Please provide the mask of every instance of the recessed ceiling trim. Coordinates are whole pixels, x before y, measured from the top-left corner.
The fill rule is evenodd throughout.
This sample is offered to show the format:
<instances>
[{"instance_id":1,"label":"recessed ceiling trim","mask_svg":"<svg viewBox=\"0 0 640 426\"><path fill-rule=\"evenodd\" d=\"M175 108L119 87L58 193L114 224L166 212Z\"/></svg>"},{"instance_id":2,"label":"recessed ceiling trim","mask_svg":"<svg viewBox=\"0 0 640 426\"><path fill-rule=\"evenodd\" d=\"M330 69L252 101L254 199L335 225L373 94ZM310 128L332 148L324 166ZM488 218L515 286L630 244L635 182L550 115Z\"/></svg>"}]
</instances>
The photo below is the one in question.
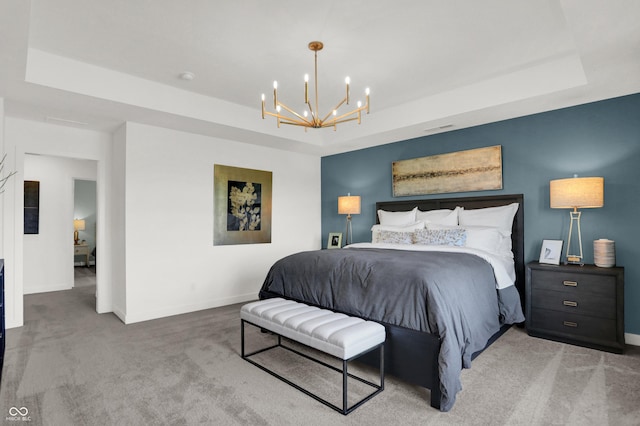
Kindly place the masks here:
<instances>
[{"instance_id":1,"label":"recessed ceiling trim","mask_svg":"<svg viewBox=\"0 0 640 426\"><path fill-rule=\"evenodd\" d=\"M73 120L56 117L48 116L44 119L48 122L58 122L67 124L71 124L83 126L87 126L89 123Z\"/></svg>"}]
</instances>

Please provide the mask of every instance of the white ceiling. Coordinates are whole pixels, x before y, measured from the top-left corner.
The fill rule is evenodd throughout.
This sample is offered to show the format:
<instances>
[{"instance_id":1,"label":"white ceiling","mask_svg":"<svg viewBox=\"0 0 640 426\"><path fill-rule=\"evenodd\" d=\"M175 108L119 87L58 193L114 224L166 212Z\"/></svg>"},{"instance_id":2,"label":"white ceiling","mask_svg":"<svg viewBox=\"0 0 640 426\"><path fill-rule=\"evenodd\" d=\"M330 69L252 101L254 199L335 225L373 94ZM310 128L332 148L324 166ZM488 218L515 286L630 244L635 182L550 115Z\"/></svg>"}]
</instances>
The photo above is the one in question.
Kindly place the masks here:
<instances>
[{"instance_id":1,"label":"white ceiling","mask_svg":"<svg viewBox=\"0 0 640 426\"><path fill-rule=\"evenodd\" d=\"M5 98L6 115L110 132L128 120L240 141L323 155L367 147L633 93L640 93L640 0L420 0L278 1L250 0L226 1L194 0L3 0L0 4L0 96ZM260 95L265 92L270 106L273 80L279 80L279 99L302 112L303 74L313 74L313 55L306 44L319 39L326 46L319 54L320 115L327 113L344 95L344 76L351 76L352 107L368 86L371 90L371 112L360 124L348 123L333 129L277 128L274 118L260 119ZM178 77L184 70L196 74L192 82Z\"/></svg>"}]
</instances>

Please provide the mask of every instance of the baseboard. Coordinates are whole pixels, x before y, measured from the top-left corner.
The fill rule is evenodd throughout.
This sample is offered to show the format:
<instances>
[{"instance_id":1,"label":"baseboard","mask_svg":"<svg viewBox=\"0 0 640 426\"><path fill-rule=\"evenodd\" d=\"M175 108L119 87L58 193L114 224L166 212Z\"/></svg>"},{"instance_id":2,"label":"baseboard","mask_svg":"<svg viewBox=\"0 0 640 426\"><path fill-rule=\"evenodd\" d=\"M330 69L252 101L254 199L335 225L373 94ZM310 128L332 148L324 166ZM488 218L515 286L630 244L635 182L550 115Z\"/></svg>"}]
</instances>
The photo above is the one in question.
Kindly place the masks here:
<instances>
[{"instance_id":1,"label":"baseboard","mask_svg":"<svg viewBox=\"0 0 640 426\"><path fill-rule=\"evenodd\" d=\"M638 346L640 346L640 335L628 333L625 333L625 343L629 345Z\"/></svg>"},{"instance_id":2,"label":"baseboard","mask_svg":"<svg viewBox=\"0 0 640 426\"><path fill-rule=\"evenodd\" d=\"M239 303L257 300L257 296L256 291L248 294L207 301L202 303L179 306L174 306L169 308L156 310L124 315L120 312L114 312L125 324L129 324L183 314Z\"/></svg>"},{"instance_id":3,"label":"baseboard","mask_svg":"<svg viewBox=\"0 0 640 426\"><path fill-rule=\"evenodd\" d=\"M114 308L112 312L113 312L113 314L117 316L122 322L126 324L126 316L122 310L118 308Z\"/></svg>"}]
</instances>

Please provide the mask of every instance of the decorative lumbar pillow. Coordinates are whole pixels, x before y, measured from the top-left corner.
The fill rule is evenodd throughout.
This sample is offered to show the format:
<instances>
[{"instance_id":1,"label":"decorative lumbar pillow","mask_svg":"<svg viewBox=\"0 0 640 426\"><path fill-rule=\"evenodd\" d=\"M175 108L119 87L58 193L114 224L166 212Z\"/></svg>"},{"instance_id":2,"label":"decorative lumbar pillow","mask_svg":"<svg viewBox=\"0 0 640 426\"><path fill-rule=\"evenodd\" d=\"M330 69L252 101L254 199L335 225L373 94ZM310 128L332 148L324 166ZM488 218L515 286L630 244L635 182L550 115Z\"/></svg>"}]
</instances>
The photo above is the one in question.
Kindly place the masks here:
<instances>
[{"instance_id":1,"label":"decorative lumbar pillow","mask_svg":"<svg viewBox=\"0 0 640 426\"><path fill-rule=\"evenodd\" d=\"M458 225L458 212L461 208L457 207L453 210L445 209L426 211L422 211L418 210L416 214L417 220L436 224L447 225L453 226Z\"/></svg>"},{"instance_id":2,"label":"decorative lumbar pillow","mask_svg":"<svg viewBox=\"0 0 640 426\"><path fill-rule=\"evenodd\" d=\"M456 228L458 229L428 229L418 230L413 233L413 240L414 244L429 245L438 245L459 246L457 247L465 246L467 235L464 229Z\"/></svg>"},{"instance_id":3,"label":"decorative lumbar pillow","mask_svg":"<svg viewBox=\"0 0 640 426\"><path fill-rule=\"evenodd\" d=\"M424 222L415 222L406 226L401 226L381 225L377 224L371 227L372 233L372 242L376 243L383 242L380 239L380 232L384 231L398 233L411 233L416 230L420 229L424 229Z\"/></svg>"},{"instance_id":4,"label":"decorative lumbar pillow","mask_svg":"<svg viewBox=\"0 0 640 426\"><path fill-rule=\"evenodd\" d=\"M399 232L380 230L375 233L376 237L376 241L372 242L382 243L403 244L413 244L413 232Z\"/></svg>"},{"instance_id":5,"label":"decorative lumbar pillow","mask_svg":"<svg viewBox=\"0 0 640 426\"><path fill-rule=\"evenodd\" d=\"M463 226L467 225L478 226L494 227L499 229L505 233L505 235L510 235L512 229L514 217L519 207L519 203L513 203L506 206L473 209L471 210L461 209L458 214L459 225Z\"/></svg>"},{"instance_id":6,"label":"decorative lumbar pillow","mask_svg":"<svg viewBox=\"0 0 640 426\"><path fill-rule=\"evenodd\" d=\"M416 215L417 207L412 210L408 211L396 212L387 211L383 210L378 210L378 215L379 221L381 225L400 226L404 226L409 225L416 222Z\"/></svg>"}]
</instances>

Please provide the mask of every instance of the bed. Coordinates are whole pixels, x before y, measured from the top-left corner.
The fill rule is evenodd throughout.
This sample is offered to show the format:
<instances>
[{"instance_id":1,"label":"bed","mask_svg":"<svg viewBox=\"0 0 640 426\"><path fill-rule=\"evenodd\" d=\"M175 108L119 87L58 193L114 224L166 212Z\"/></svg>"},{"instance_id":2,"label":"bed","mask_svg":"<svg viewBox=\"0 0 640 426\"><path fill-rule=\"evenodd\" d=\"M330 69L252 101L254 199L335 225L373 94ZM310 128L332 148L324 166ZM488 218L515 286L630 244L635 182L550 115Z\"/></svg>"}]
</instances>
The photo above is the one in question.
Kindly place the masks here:
<instances>
[{"instance_id":1,"label":"bed","mask_svg":"<svg viewBox=\"0 0 640 426\"><path fill-rule=\"evenodd\" d=\"M282 297L379 322L386 327L385 371L403 380L430 389L430 406L447 412L453 407L457 393L461 390L460 375L462 368L470 368L473 359L515 323L523 323L524 263L523 195L512 195L377 202L376 207L376 224L372 229L372 242L353 244L342 249L301 252L281 259L272 266L259 293L259 298ZM378 362L376 354L369 354L363 361L375 366ZM491 223L499 215L501 225ZM511 227L507 229L504 211ZM415 222L406 222L408 217L414 218Z\"/></svg>"}]
</instances>

